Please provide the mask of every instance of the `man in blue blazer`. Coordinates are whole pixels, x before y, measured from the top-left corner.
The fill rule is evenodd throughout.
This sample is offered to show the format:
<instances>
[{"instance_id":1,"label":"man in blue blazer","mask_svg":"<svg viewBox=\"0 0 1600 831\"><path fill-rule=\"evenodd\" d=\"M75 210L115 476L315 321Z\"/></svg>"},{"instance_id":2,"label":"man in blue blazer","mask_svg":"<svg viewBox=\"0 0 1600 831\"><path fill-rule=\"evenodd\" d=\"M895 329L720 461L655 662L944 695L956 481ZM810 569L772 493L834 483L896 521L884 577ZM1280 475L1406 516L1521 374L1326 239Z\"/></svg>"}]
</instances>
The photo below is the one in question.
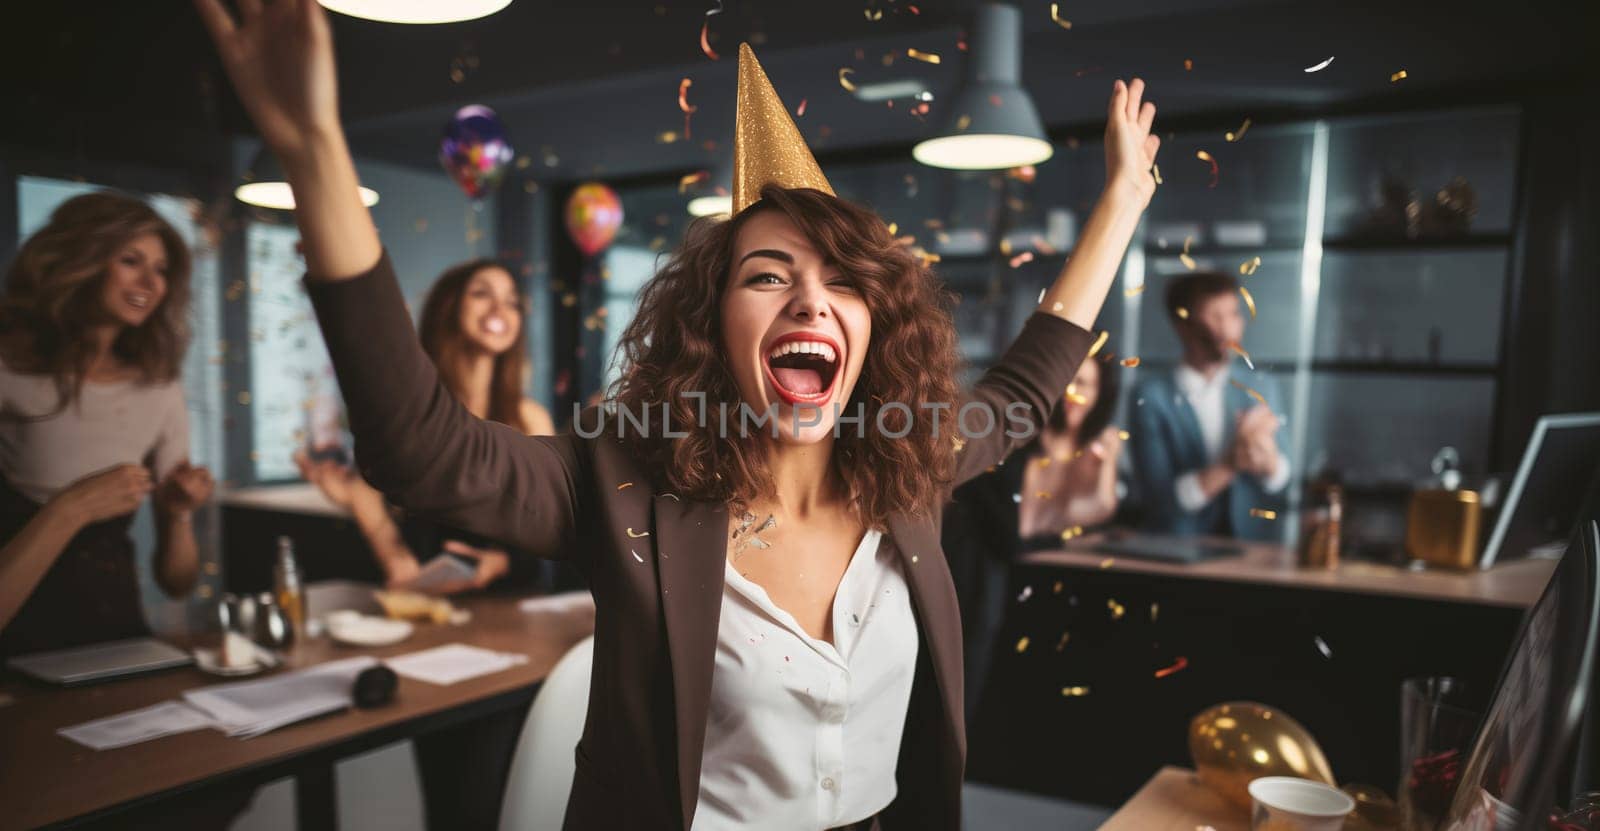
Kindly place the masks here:
<instances>
[{"instance_id":1,"label":"man in blue blazer","mask_svg":"<svg viewBox=\"0 0 1600 831\"><path fill-rule=\"evenodd\" d=\"M1245 327L1237 281L1226 273L1194 272L1170 280L1165 293L1165 309L1182 345L1182 360L1174 370L1144 377L1135 388L1134 431L1130 444L1135 472L1144 501L1143 528L1157 533L1222 535L1248 539L1276 539L1278 526L1262 512L1282 512L1290 473L1281 427L1282 398L1275 379L1234 360Z\"/></svg>"}]
</instances>

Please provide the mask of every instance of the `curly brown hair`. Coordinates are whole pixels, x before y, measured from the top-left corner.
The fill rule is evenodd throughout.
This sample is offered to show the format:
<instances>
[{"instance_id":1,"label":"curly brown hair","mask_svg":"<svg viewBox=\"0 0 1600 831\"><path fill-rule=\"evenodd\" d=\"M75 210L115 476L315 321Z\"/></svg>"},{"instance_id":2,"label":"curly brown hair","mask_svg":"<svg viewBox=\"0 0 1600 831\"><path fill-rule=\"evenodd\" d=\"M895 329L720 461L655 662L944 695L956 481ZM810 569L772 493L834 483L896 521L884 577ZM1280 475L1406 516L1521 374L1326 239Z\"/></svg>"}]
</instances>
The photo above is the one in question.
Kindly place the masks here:
<instances>
[{"instance_id":1,"label":"curly brown hair","mask_svg":"<svg viewBox=\"0 0 1600 831\"><path fill-rule=\"evenodd\" d=\"M433 361L443 381L453 394L464 403L468 400L466 380L462 375L462 359L467 351L467 336L460 328L460 310L466 290L476 273L487 268L505 269L492 259L480 258L452 266L444 272L429 290L420 316L419 335L424 350ZM516 337L509 349L495 357L491 380L488 420L505 424L525 433L529 427L524 421L522 412L524 380L528 364L525 312L518 326ZM521 289L517 286L519 306L523 299Z\"/></svg>"},{"instance_id":2,"label":"curly brown hair","mask_svg":"<svg viewBox=\"0 0 1600 831\"><path fill-rule=\"evenodd\" d=\"M145 202L125 194L103 191L73 197L56 208L47 224L24 243L7 271L0 299L0 357L16 371L53 376L59 393L58 411L76 399L96 349L89 336L92 324L101 313L100 292L108 264L127 243L143 234L154 233L161 239L167 256L166 291L160 304L140 327L124 327L112 345L112 354L132 366L146 384L177 379L187 345L191 260L188 248L176 230Z\"/></svg>"},{"instance_id":3,"label":"curly brown hair","mask_svg":"<svg viewBox=\"0 0 1600 831\"><path fill-rule=\"evenodd\" d=\"M951 310L954 299L919 257L896 240L882 220L868 209L813 189L787 189L770 185L762 189L761 200L729 220L701 219L690 226L680 247L640 292L637 313L621 336L618 355L622 370L607 398L629 413L660 412L664 401L675 429L689 434L679 438L622 429L624 443L652 470L662 471L663 485L683 498L725 502L740 510L752 500L776 495L758 429L752 436L733 429L725 436L697 419L701 403L684 395L703 392L707 409L742 401L721 340L721 303L733 270L734 244L746 221L761 211L777 211L789 217L829 263L854 283L871 312L871 344L845 414L865 413L863 424L873 425L887 402L905 403L917 414L908 422L901 408L888 408L883 415L883 430L836 430L833 463L858 514L872 527L884 528L891 513L925 514L937 510L954 476L954 444L950 430L935 431L920 402L958 402L957 373L960 361Z\"/></svg>"}]
</instances>

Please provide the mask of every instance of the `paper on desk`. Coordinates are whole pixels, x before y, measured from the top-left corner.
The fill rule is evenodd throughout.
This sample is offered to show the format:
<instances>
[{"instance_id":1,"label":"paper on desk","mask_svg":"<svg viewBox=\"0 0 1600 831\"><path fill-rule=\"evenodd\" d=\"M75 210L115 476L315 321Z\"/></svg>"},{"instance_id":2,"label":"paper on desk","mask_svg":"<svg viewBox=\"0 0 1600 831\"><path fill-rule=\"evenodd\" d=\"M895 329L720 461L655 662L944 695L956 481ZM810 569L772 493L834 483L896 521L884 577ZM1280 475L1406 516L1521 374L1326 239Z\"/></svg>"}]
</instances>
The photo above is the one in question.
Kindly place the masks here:
<instances>
[{"instance_id":1,"label":"paper on desk","mask_svg":"<svg viewBox=\"0 0 1600 831\"><path fill-rule=\"evenodd\" d=\"M249 738L298 721L349 707L352 702L351 690L355 677L363 670L376 665L378 661L368 655L328 662L309 668L261 680L217 685L183 693L185 700L211 717L217 727L233 737Z\"/></svg>"},{"instance_id":2,"label":"paper on desk","mask_svg":"<svg viewBox=\"0 0 1600 831\"><path fill-rule=\"evenodd\" d=\"M386 659L385 663L400 676L438 685L449 685L468 679L501 671L527 662L527 657L519 654L498 652L464 644L454 643L393 658Z\"/></svg>"},{"instance_id":3,"label":"paper on desk","mask_svg":"<svg viewBox=\"0 0 1600 831\"><path fill-rule=\"evenodd\" d=\"M538 612L563 612L581 606L592 606L594 601L589 591L573 591L559 594L530 597L520 601L519 606L520 611L531 613Z\"/></svg>"},{"instance_id":4,"label":"paper on desk","mask_svg":"<svg viewBox=\"0 0 1600 831\"><path fill-rule=\"evenodd\" d=\"M57 730L59 735L95 750L102 750L121 747L156 738L213 726L213 720L205 713L182 702L168 701L156 705Z\"/></svg>"}]
</instances>

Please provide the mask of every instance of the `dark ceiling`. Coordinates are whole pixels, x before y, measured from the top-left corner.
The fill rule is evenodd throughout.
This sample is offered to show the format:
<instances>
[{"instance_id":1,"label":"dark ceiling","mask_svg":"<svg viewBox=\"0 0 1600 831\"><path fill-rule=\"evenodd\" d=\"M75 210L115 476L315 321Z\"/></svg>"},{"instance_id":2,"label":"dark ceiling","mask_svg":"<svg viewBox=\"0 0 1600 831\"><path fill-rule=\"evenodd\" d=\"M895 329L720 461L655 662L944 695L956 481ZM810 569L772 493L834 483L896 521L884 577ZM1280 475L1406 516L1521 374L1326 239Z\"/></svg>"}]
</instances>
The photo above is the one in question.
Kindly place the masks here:
<instances>
[{"instance_id":1,"label":"dark ceiling","mask_svg":"<svg viewBox=\"0 0 1600 831\"><path fill-rule=\"evenodd\" d=\"M359 154L431 168L439 131L455 106L486 103L502 112L512 141L542 175L554 179L678 170L712 163L723 151L705 145L730 133L735 44L751 40L790 109L807 100L800 126L820 149L907 143L933 130L941 101L958 81L963 55L958 47L975 3L968 0L726 1L724 13L708 18L718 62L701 54L698 32L717 1L622 3L519 0L489 19L441 26L397 26L334 16L346 116ZM1025 21L1024 78L1047 123L1058 126L1094 123L1112 78L1138 73L1149 79L1164 115L1325 112L1351 101L1412 100L1448 93L1456 100L1543 80L1559 83L1585 68L1578 6L1540 0L1516 5L1218 0L1073 1L1062 3L1071 31L1050 20L1050 2L1020 1ZM250 132L187 0L59 1L12 10L0 44L6 109L0 143L33 151L115 158L136 155L167 163L209 137ZM914 77L936 93L927 118L850 96L836 80L841 67L852 67L858 83ZM684 130L676 92L682 78L692 78L693 140L662 143L661 133ZM937 67L905 57L907 47L943 56ZM1312 75L1302 70L1332 55L1334 64ZM1403 68L1409 77L1394 85L1389 75Z\"/></svg>"}]
</instances>

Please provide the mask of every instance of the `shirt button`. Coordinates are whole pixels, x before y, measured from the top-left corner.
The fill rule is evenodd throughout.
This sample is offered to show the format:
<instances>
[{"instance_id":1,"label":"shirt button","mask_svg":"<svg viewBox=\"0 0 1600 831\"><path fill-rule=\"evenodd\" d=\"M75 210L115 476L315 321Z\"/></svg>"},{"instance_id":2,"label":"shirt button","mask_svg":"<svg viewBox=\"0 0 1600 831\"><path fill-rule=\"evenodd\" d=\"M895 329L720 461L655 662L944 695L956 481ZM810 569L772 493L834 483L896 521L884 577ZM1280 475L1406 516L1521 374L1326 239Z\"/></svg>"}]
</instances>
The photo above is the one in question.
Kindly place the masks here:
<instances>
[{"instance_id":1,"label":"shirt button","mask_svg":"<svg viewBox=\"0 0 1600 831\"><path fill-rule=\"evenodd\" d=\"M824 778L821 783L821 787L825 790L829 791L833 791L835 787L835 781L831 778Z\"/></svg>"}]
</instances>

